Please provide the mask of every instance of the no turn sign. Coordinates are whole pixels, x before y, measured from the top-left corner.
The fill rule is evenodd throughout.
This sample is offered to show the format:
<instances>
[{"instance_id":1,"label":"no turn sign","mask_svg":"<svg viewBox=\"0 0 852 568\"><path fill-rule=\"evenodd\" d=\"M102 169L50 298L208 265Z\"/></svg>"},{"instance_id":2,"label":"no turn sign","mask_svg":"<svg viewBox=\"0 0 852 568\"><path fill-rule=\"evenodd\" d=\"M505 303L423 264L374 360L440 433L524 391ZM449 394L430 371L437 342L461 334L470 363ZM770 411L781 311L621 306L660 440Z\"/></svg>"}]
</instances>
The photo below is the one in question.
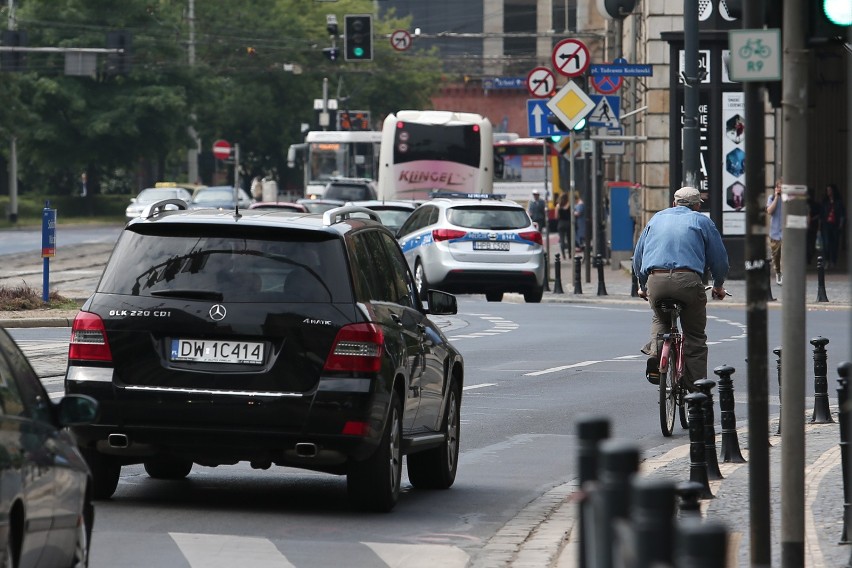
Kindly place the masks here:
<instances>
[{"instance_id":1,"label":"no turn sign","mask_svg":"<svg viewBox=\"0 0 852 568\"><path fill-rule=\"evenodd\" d=\"M405 51L411 46L412 40L410 33L402 28L393 32L390 37L390 42L393 49L399 51Z\"/></svg>"},{"instance_id":2,"label":"no turn sign","mask_svg":"<svg viewBox=\"0 0 852 568\"><path fill-rule=\"evenodd\" d=\"M545 67L536 67L528 74L526 82L527 88L531 96L539 98L547 98L554 92L556 83L554 74L550 70Z\"/></svg>"},{"instance_id":3,"label":"no turn sign","mask_svg":"<svg viewBox=\"0 0 852 568\"><path fill-rule=\"evenodd\" d=\"M567 77L573 77L581 75L587 70L590 64L590 57L589 50L583 42L572 38L568 38L560 41L554 48L552 54L552 61L555 71Z\"/></svg>"}]
</instances>

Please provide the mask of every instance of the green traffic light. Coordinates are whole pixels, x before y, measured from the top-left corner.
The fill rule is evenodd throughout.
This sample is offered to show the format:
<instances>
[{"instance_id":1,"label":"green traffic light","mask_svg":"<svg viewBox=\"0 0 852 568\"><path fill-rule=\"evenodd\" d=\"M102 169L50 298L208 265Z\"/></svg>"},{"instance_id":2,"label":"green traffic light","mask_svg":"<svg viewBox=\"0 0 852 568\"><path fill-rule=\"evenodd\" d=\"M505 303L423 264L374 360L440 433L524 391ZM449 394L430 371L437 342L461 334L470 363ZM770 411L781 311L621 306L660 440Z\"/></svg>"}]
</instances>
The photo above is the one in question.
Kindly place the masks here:
<instances>
[{"instance_id":1,"label":"green traffic light","mask_svg":"<svg viewBox=\"0 0 852 568\"><path fill-rule=\"evenodd\" d=\"M353 52L354 56L359 58L364 56L364 49L361 47L354 47Z\"/></svg>"},{"instance_id":2,"label":"green traffic light","mask_svg":"<svg viewBox=\"0 0 852 568\"><path fill-rule=\"evenodd\" d=\"M582 118L573 128L574 131L582 131L586 125L586 118Z\"/></svg>"},{"instance_id":3,"label":"green traffic light","mask_svg":"<svg viewBox=\"0 0 852 568\"><path fill-rule=\"evenodd\" d=\"M847 0L822 0L822 10L828 20L838 26L848 26L852 25L852 4Z\"/></svg>"},{"instance_id":4,"label":"green traffic light","mask_svg":"<svg viewBox=\"0 0 852 568\"><path fill-rule=\"evenodd\" d=\"M562 136L560 135L551 135L550 138L551 142L556 143L558 143L562 138Z\"/></svg>"}]
</instances>

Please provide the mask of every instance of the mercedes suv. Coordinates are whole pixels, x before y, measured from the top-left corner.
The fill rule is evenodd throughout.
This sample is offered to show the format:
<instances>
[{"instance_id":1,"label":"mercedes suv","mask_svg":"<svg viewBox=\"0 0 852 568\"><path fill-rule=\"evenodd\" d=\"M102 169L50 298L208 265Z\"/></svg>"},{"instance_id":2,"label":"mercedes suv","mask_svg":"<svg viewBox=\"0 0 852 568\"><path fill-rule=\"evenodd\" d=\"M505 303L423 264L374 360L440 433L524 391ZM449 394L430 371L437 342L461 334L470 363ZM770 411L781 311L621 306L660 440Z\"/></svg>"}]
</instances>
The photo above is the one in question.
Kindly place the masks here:
<instances>
[{"instance_id":1,"label":"mercedes suv","mask_svg":"<svg viewBox=\"0 0 852 568\"><path fill-rule=\"evenodd\" d=\"M94 476L94 498L107 499L116 491L122 465L142 463L150 478L183 479L194 465L215 467L244 461L261 470L278 465L346 475L350 500L362 508L388 512L398 501L403 455L407 455L408 478L415 487L448 488L454 483L458 461L463 359L427 314L455 314L458 307L454 295L430 290L425 309L397 241L373 211L357 207L339 207L319 215L281 211L168 210L178 199L153 204L126 226L92 296L87 300L73 323L65 382L66 392L90 395L101 404L98 422L72 429Z\"/></svg>"}]
</instances>

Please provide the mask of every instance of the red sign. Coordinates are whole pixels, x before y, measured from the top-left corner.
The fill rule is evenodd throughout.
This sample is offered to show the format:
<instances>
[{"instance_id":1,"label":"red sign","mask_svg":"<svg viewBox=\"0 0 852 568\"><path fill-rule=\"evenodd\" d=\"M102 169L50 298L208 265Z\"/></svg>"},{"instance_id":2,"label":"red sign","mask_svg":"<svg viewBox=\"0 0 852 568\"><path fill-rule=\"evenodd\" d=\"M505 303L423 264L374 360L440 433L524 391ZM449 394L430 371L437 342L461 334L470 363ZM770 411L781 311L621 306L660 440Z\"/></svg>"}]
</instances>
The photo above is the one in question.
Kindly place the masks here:
<instances>
[{"instance_id":1,"label":"red sign","mask_svg":"<svg viewBox=\"0 0 852 568\"><path fill-rule=\"evenodd\" d=\"M606 95L613 94L621 88L623 81L623 76L601 75L593 75L590 80L591 83L597 92Z\"/></svg>"},{"instance_id":2,"label":"red sign","mask_svg":"<svg viewBox=\"0 0 852 568\"><path fill-rule=\"evenodd\" d=\"M588 48L583 42L570 38L559 41L554 47L552 53L551 58L555 71L567 77L575 77L583 74L590 67L590 56Z\"/></svg>"},{"instance_id":3,"label":"red sign","mask_svg":"<svg viewBox=\"0 0 852 568\"><path fill-rule=\"evenodd\" d=\"M224 140L217 140L213 146L213 153L216 158L224 160L230 158L231 147L228 141Z\"/></svg>"}]
</instances>

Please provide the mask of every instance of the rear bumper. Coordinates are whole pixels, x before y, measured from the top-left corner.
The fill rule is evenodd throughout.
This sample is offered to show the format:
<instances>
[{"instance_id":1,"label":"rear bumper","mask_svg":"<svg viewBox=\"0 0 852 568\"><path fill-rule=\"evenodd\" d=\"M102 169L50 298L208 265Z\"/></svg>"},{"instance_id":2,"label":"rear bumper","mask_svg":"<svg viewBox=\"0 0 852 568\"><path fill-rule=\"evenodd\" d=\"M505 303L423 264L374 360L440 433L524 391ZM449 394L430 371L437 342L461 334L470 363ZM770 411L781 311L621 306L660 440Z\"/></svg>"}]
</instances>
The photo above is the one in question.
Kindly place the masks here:
<instances>
[{"instance_id":1,"label":"rear bumper","mask_svg":"<svg viewBox=\"0 0 852 568\"><path fill-rule=\"evenodd\" d=\"M433 283L430 279L430 286L453 293L515 292L524 293L543 285L543 280L534 272L456 269L447 273L442 281Z\"/></svg>"}]
</instances>

